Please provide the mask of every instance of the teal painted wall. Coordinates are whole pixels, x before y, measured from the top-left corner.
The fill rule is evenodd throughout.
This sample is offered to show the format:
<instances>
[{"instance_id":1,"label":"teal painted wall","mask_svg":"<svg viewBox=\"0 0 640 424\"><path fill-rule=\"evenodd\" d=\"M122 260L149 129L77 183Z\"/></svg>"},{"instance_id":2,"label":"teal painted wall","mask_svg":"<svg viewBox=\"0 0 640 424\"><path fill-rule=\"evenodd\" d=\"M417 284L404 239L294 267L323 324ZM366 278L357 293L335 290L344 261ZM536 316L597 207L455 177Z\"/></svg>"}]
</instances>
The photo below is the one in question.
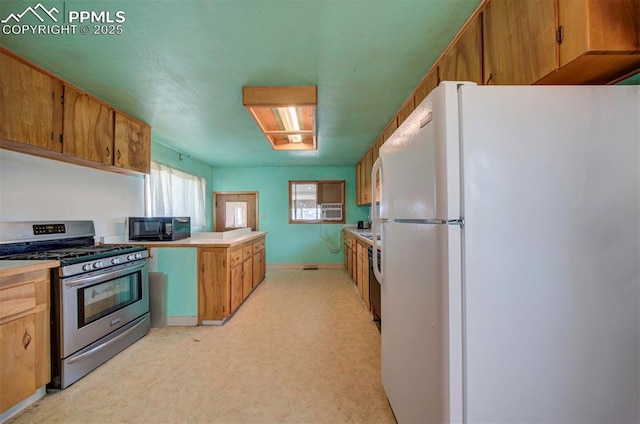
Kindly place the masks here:
<instances>
[{"instance_id":1,"label":"teal painted wall","mask_svg":"<svg viewBox=\"0 0 640 424\"><path fill-rule=\"evenodd\" d=\"M343 259L341 232L342 224L288 224L288 181L293 180L345 180L346 216L346 224L354 224L359 220L367 219L369 208L355 206L355 167L216 167L213 174L213 191L258 191L259 229L268 232L266 239L267 264L320 264L341 263ZM320 236L320 231L329 239L330 246L341 249L336 253L332 253Z\"/></svg>"},{"instance_id":2,"label":"teal painted wall","mask_svg":"<svg viewBox=\"0 0 640 424\"><path fill-rule=\"evenodd\" d=\"M623 85L640 85L640 73L638 73L618 83L618 84Z\"/></svg>"},{"instance_id":3,"label":"teal painted wall","mask_svg":"<svg viewBox=\"0 0 640 424\"><path fill-rule=\"evenodd\" d=\"M164 164L191 174L200 176L206 178L205 205L206 227L198 229L197 231L212 231L212 210L213 200L212 189L213 181L212 177L213 173L213 168L205 163L189 158L183 158L182 162L179 159L179 154L180 153L153 139L152 143L151 160Z\"/></svg>"},{"instance_id":4,"label":"teal painted wall","mask_svg":"<svg viewBox=\"0 0 640 424\"><path fill-rule=\"evenodd\" d=\"M156 248L152 249L153 263L151 267L152 271L164 273L168 275L167 293L167 316L193 317L197 316L197 248L177 248Z\"/></svg>"}]
</instances>

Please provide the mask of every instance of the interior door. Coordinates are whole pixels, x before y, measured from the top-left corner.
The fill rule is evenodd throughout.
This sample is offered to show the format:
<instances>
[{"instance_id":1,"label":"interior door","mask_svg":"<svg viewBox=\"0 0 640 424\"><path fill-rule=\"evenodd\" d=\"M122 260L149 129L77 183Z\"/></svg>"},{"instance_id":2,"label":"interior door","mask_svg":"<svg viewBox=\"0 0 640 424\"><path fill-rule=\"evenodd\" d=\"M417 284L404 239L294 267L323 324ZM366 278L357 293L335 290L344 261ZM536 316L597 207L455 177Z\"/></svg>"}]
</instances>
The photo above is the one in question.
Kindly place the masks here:
<instances>
[{"instance_id":1,"label":"interior door","mask_svg":"<svg viewBox=\"0 0 640 424\"><path fill-rule=\"evenodd\" d=\"M214 192L214 231L219 232L232 230L240 228L249 227L254 231L258 230L258 192Z\"/></svg>"}]
</instances>

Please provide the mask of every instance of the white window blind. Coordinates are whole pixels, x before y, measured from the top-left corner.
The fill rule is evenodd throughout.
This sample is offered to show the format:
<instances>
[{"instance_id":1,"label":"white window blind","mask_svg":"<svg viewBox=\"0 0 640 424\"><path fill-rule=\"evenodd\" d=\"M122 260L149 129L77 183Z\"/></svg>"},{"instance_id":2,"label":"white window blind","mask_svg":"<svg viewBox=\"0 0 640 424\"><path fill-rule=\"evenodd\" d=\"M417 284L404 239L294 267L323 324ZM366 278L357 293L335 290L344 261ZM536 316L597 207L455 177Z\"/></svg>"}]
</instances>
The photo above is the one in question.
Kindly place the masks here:
<instances>
[{"instance_id":1,"label":"white window blind","mask_svg":"<svg viewBox=\"0 0 640 424\"><path fill-rule=\"evenodd\" d=\"M206 180L202 177L196 176L168 166L152 161L150 177L148 178L147 211L147 216L187 216L191 217L192 228L206 227L205 210L205 200Z\"/></svg>"}]
</instances>

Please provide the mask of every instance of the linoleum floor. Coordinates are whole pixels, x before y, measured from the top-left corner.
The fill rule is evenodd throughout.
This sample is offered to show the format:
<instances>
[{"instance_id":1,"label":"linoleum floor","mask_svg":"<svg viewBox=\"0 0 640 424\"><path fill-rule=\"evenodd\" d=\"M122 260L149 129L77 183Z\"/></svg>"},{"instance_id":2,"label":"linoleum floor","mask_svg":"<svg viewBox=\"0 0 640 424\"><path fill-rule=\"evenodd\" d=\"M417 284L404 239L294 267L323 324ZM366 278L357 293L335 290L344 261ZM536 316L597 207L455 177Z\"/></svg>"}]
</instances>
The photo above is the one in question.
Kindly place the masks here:
<instances>
[{"instance_id":1,"label":"linoleum floor","mask_svg":"<svg viewBox=\"0 0 640 424\"><path fill-rule=\"evenodd\" d=\"M167 327L153 330L145 337L67 389L51 393L8 422L12 424L33 423L303 423L395 423L381 384L380 367L380 334L368 315L348 275L341 269L325 269L310 271L283 269L269 269L266 278L226 324L218 327Z\"/></svg>"}]
</instances>

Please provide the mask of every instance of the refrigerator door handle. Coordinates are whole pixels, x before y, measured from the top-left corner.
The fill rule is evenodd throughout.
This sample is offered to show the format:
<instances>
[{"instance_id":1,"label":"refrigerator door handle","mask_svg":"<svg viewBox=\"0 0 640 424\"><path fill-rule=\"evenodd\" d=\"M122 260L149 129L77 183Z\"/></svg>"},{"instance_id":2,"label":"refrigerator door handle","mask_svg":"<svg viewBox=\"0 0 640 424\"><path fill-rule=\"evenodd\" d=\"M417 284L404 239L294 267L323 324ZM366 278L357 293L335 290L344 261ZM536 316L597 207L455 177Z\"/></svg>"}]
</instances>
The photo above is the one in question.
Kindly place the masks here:
<instances>
[{"instance_id":1,"label":"refrigerator door handle","mask_svg":"<svg viewBox=\"0 0 640 424\"><path fill-rule=\"evenodd\" d=\"M384 284L383 272L381 264L378 264L378 259L377 232L378 226L388 220L381 220L378 216L376 205L375 203L376 199L376 185L375 183L377 175L380 174L380 200L382 200L383 193L382 190L382 180L383 176L382 171L382 162L380 157L374 162L371 173L371 194L372 204L371 208L372 224L372 229L373 251L372 257L374 274L381 286ZM380 249L381 261L382 262L383 249Z\"/></svg>"},{"instance_id":2,"label":"refrigerator door handle","mask_svg":"<svg viewBox=\"0 0 640 424\"><path fill-rule=\"evenodd\" d=\"M378 221L382 222L386 222L406 224L414 224L437 225L456 225L464 228L464 218L460 217L462 218L448 220L444 219L382 219Z\"/></svg>"}]
</instances>

